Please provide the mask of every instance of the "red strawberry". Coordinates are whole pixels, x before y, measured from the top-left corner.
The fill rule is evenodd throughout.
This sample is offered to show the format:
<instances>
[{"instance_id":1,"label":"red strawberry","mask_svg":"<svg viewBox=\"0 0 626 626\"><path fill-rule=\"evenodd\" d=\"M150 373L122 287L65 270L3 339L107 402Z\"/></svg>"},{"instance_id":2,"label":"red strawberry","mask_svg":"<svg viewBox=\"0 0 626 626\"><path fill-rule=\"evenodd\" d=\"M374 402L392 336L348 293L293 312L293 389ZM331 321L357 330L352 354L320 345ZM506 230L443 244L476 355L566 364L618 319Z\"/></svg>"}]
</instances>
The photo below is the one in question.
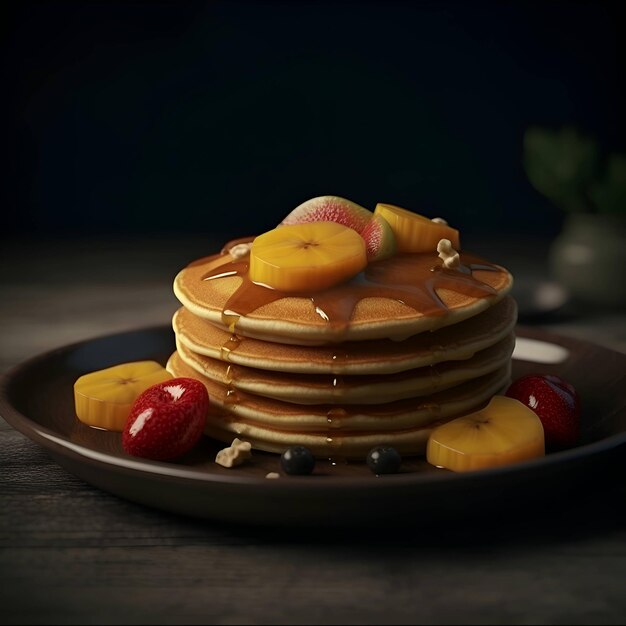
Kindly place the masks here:
<instances>
[{"instance_id":1,"label":"red strawberry","mask_svg":"<svg viewBox=\"0 0 626 626\"><path fill-rule=\"evenodd\" d=\"M574 446L579 436L580 426L580 401L578 395L573 386L561 378L554 375L532 374L521 377L513 382L505 394L518 400L533 410L541 420L544 428L546 446L555 449L561 449Z\"/></svg>"},{"instance_id":2,"label":"red strawberry","mask_svg":"<svg viewBox=\"0 0 626 626\"><path fill-rule=\"evenodd\" d=\"M133 404L122 435L122 444L125 451L131 455L158 460L169 460L182 455L192 449L202 436L209 406L209 397L205 386L197 380L190 378L174 378L152 386L139 395Z\"/></svg>"}]
</instances>

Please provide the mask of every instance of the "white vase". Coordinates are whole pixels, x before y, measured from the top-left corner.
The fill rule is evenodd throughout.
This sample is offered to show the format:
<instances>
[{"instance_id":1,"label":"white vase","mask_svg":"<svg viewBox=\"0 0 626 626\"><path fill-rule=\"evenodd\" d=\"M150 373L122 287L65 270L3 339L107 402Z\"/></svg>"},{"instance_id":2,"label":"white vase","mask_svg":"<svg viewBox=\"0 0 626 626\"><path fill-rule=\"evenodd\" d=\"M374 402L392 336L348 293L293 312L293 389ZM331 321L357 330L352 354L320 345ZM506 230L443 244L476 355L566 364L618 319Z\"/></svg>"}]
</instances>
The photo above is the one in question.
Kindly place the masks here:
<instances>
[{"instance_id":1,"label":"white vase","mask_svg":"<svg viewBox=\"0 0 626 626\"><path fill-rule=\"evenodd\" d=\"M572 297L584 301L609 306L626 306L626 215L612 215L577 213L568 216L559 235L552 244L549 256L549 264L553 277L567 289Z\"/></svg>"}]
</instances>

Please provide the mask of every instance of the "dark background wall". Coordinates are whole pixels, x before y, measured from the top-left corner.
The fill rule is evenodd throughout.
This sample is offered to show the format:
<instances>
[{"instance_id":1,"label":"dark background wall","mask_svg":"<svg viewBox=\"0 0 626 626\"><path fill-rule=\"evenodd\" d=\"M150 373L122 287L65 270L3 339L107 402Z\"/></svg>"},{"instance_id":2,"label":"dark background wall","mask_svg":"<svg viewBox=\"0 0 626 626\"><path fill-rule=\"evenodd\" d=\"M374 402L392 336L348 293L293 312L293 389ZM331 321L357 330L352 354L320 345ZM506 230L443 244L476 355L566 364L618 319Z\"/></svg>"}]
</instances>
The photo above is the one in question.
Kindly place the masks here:
<instances>
[{"instance_id":1,"label":"dark background wall","mask_svg":"<svg viewBox=\"0 0 626 626\"><path fill-rule=\"evenodd\" d=\"M556 232L563 216L529 186L521 162L523 132L530 125L574 125L598 138L604 149L626 150L623 56L625 31L620 2L440 1L412 2L15 2L2 4L2 118L5 129L2 193L3 237L27 234L214 232L249 234L272 228L294 206L314 195L338 194L372 209L377 201L388 201L434 216L440 214L465 231Z\"/></svg>"}]
</instances>

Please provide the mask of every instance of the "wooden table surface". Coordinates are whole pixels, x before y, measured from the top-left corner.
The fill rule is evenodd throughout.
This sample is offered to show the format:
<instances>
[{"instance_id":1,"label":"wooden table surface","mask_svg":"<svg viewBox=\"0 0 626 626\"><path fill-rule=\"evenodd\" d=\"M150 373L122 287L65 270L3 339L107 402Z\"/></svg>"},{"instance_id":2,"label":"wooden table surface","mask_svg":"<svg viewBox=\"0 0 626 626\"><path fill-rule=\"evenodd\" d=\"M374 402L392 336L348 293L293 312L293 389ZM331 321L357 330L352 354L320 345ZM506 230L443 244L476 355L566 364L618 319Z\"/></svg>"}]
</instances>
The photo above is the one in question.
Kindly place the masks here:
<instances>
[{"instance_id":1,"label":"wooden table surface","mask_svg":"<svg viewBox=\"0 0 626 626\"><path fill-rule=\"evenodd\" d=\"M440 525L398 531L392 524L371 531L358 529L301 531L225 525L164 513L121 499L86 484L57 465L46 452L0 419L0 624L350 624L354 623L509 624L625 624L626 616L626 480L615 480L560 506L530 511L515 519L493 515L470 523L463 519L444 520ZM179 238L170 239L13 242L3 245L0 273L0 373L42 351L98 335L155 324L167 324L178 303L170 290L174 273L187 262L215 250L223 239ZM626 352L624 315L614 312L587 310L584 315L536 320L557 332L583 338ZM527 261L506 247L498 259L520 273L537 271L537 257Z\"/></svg>"}]
</instances>

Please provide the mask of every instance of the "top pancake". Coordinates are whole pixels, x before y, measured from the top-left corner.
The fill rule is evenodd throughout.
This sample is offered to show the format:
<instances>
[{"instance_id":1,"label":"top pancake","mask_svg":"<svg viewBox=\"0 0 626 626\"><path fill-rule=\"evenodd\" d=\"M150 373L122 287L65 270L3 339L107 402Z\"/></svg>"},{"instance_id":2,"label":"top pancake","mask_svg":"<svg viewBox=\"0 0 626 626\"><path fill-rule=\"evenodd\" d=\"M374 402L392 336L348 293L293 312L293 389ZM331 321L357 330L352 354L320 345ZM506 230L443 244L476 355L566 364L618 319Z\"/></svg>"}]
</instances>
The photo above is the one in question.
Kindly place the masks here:
<instances>
[{"instance_id":1,"label":"top pancake","mask_svg":"<svg viewBox=\"0 0 626 626\"><path fill-rule=\"evenodd\" d=\"M461 253L461 269L455 270L445 269L435 250L433 253L397 255L389 259L372 263L361 273L347 282L322 292L287 294L251 282L247 276L248 256L236 261L227 253L200 259L179 272L174 281L174 292L182 304L194 314L239 335L281 343L300 345L319 345L327 343L376 339L402 340L419 333L458 323L484 311L504 297L512 288L512 277L507 270L466 253Z\"/></svg>"}]
</instances>

